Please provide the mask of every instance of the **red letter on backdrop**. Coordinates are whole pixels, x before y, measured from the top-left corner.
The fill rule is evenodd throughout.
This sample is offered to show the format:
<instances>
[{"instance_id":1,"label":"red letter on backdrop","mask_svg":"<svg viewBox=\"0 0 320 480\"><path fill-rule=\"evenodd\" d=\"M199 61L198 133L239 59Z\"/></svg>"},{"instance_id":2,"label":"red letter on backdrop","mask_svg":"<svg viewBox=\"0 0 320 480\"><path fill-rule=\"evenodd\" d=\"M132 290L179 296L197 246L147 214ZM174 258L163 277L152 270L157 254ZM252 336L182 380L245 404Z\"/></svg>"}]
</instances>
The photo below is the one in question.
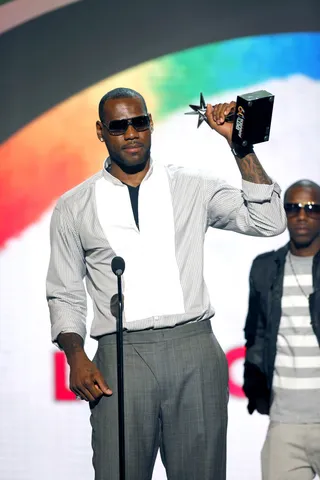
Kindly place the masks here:
<instances>
[{"instance_id":1,"label":"red letter on backdrop","mask_svg":"<svg viewBox=\"0 0 320 480\"><path fill-rule=\"evenodd\" d=\"M76 400L75 394L70 390L66 384L67 363L64 352L54 352L54 376L55 400L62 401L71 401Z\"/></svg>"},{"instance_id":2,"label":"red letter on backdrop","mask_svg":"<svg viewBox=\"0 0 320 480\"><path fill-rule=\"evenodd\" d=\"M234 363L235 362L241 359L244 359L245 355L245 347L239 347L231 350L226 353L229 369L229 385L230 395L232 395L236 397L241 398L245 396L241 385L239 385L233 380L232 375L232 367Z\"/></svg>"},{"instance_id":3,"label":"red letter on backdrop","mask_svg":"<svg viewBox=\"0 0 320 480\"><path fill-rule=\"evenodd\" d=\"M64 352L54 352L54 387L55 389L54 393L56 401L72 401L76 400L76 396L71 392L66 383L67 364ZM242 386L237 384L232 377L232 367L235 362L245 357L245 347L238 347L231 350L226 353L229 369L229 385L230 395L240 398L244 397Z\"/></svg>"}]
</instances>

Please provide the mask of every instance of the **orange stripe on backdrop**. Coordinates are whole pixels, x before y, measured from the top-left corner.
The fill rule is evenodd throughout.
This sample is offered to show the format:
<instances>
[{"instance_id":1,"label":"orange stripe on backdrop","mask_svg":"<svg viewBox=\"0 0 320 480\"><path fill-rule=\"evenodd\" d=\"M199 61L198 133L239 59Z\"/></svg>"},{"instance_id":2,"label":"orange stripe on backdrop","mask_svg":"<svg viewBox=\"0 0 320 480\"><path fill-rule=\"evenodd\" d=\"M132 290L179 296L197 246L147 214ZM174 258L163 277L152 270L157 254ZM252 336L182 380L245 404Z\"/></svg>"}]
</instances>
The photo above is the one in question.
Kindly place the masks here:
<instances>
[{"instance_id":1,"label":"orange stripe on backdrop","mask_svg":"<svg viewBox=\"0 0 320 480\"><path fill-rule=\"evenodd\" d=\"M149 65L145 64L117 75L86 90L59 105L32 122L9 139L0 148L0 247L4 247L8 239L18 236L25 228L39 219L42 213L46 211L60 195L95 173L102 167L103 161L107 154L106 147L97 140L95 129L98 102L105 92L118 86L126 86L136 89L146 97L150 112L155 106L152 101L152 95L144 81L148 76Z\"/></svg>"}]
</instances>

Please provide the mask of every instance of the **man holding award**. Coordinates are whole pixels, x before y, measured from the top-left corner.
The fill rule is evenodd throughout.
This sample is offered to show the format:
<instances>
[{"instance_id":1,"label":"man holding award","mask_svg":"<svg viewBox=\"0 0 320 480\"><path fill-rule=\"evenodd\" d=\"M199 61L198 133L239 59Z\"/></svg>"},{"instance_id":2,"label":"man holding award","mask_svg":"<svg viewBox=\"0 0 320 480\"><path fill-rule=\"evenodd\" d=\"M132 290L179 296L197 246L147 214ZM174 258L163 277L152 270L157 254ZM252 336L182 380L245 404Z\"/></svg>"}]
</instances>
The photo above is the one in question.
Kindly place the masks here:
<instances>
[{"instance_id":1,"label":"man holding award","mask_svg":"<svg viewBox=\"0 0 320 480\"><path fill-rule=\"evenodd\" d=\"M52 340L64 350L70 367L70 388L80 398L90 402L95 480L114 480L119 479L117 412L116 320L113 306L117 295L117 279L111 268L112 259L119 254L125 260L126 268L123 276L124 328L123 337L125 424L125 466L129 480L150 480L159 446L168 480L225 480L228 388L228 368L226 358L211 329L211 322L214 312L203 277L203 248L206 230L209 226L254 236L275 236L286 229L286 217L280 197L280 188L266 174L249 143L240 145L232 142L233 124L224 120L237 108L234 102L198 108L199 120L205 120L211 128L226 139L238 165L244 183L241 191L218 179L172 165L165 167L154 162L150 156L153 121L142 95L130 89L118 88L106 94L100 101L99 110L100 119L96 125L98 140L106 144L109 155L101 171L61 197L56 205L51 222L51 256L47 280L47 294L52 326ZM94 318L90 335L98 340L98 350L92 363L84 351L86 312L86 293L83 282L84 277L94 306Z\"/></svg>"}]
</instances>

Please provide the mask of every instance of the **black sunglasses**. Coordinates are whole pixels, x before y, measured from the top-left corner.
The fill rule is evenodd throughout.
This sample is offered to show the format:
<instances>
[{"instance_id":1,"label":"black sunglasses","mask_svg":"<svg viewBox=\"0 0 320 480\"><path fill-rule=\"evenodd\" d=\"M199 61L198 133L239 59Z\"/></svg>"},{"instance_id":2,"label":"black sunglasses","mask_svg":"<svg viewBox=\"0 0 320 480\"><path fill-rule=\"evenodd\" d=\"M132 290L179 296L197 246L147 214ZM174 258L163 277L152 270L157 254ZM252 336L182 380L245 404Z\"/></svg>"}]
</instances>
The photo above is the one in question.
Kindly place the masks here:
<instances>
[{"instance_id":1,"label":"black sunglasses","mask_svg":"<svg viewBox=\"0 0 320 480\"><path fill-rule=\"evenodd\" d=\"M150 119L149 115L142 115L131 118L110 121L109 124L102 122L102 124L107 128L108 132L112 135L123 135L127 130L130 124L136 131L141 132L147 130L150 126Z\"/></svg>"},{"instance_id":2,"label":"black sunglasses","mask_svg":"<svg viewBox=\"0 0 320 480\"><path fill-rule=\"evenodd\" d=\"M303 209L307 216L315 218L316 217L317 219L320 215L320 205L312 202L308 202L306 203L286 203L284 204L284 208L288 216L294 216L299 214L301 210L302 209Z\"/></svg>"}]
</instances>

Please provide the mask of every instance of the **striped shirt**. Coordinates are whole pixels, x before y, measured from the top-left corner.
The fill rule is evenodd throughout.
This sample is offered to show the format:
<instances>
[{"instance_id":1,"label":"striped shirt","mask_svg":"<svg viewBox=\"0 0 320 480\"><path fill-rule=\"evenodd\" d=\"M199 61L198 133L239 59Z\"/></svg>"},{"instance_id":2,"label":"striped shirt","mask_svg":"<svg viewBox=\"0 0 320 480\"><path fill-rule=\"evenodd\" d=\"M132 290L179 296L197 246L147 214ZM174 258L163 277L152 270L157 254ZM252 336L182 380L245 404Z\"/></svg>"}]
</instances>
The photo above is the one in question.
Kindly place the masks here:
<instances>
[{"instance_id":1,"label":"striped shirt","mask_svg":"<svg viewBox=\"0 0 320 480\"><path fill-rule=\"evenodd\" d=\"M295 256L289 253L286 259L282 301L282 313L277 340L277 349L273 385L273 400L270 415L271 421L279 421L287 423L315 423L320 422L320 350L318 342L311 325L308 297L313 290L312 281L312 267L313 257L305 257Z\"/></svg>"},{"instance_id":2,"label":"striped shirt","mask_svg":"<svg viewBox=\"0 0 320 480\"><path fill-rule=\"evenodd\" d=\"M139 188L139 230L134 219L128 189L122 182L110 174L106 164L103 170L62 196L57 203L52 216L50 231L51 243L51 255L47 278L47 296L52 327L52 341L61 333L74 332L86 338L86 293L83 281L85 277L88 292L92 299L94 315L90 336L96 337L117 331L113 307L117 292L117 280L111 269L111 261L115 255L123 256L126 264L123 280L124 306L124 328L131 330L168 327L183 323L208 319L214 315L203 276L204 239L206 231L209 226L255 236L272 236L282 233L286 227L286 219L280 196L280 189L277 184L265 185L243 181L243 189L239 190L216 178L175 166L166 166L151 162L150 168Z\"/></svg>"}]
</instances>

